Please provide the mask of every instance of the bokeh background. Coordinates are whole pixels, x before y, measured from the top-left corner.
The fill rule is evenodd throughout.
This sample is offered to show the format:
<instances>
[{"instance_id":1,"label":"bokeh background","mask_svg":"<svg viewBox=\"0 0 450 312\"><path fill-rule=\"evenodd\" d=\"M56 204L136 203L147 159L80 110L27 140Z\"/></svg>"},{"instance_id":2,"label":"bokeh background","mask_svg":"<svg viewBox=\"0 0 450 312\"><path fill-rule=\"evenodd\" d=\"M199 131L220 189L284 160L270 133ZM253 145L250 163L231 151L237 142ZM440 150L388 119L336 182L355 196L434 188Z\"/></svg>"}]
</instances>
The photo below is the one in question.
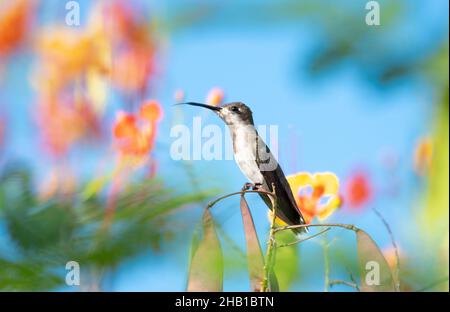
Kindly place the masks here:
<instances>
[{"instance_id":1,"label":"bokeh background","mask_svg":"<svg viewBox=\"0 0 450 312\"><path fill-rule=\"evenodd\" d=\"M355 224L370 234L395 268L395 252L388 232L375 208L390 226L398 248L402 291L448 290L448 159L448 1L380 1L381 26L366 25L366 0L319 1L75 1L80 7L79 26L67 24L67 0L15 1L4 0L0 2L0 290L29 290L178 291L186 288L191 238L207 202L215 197L238 190L246 181L232 160L175 161L170 156L171 128L179 123L191 126L193 116L202 116L202 123L222 125L219 118L195 108L172 105L183 100L214 103L240 100L252 108L257 125L278 125L278 138L271 143L286 174L332 172L339 178L340 206L325 221ZM282 291L352 291L347 285L327 286L327 280L358 280L354 238L344 230L332 230L324 236L280 252L277 272ZM246 268L245 245L237 197L219 203L213 212L218 225L225 256L224 290L245 291L250 289ZM248 199L262 244L268 235L267 209L256 196ZM79 261L81 269L81 286L75 287L65 285L66 261Z\"/></svg>"}]
</instances>

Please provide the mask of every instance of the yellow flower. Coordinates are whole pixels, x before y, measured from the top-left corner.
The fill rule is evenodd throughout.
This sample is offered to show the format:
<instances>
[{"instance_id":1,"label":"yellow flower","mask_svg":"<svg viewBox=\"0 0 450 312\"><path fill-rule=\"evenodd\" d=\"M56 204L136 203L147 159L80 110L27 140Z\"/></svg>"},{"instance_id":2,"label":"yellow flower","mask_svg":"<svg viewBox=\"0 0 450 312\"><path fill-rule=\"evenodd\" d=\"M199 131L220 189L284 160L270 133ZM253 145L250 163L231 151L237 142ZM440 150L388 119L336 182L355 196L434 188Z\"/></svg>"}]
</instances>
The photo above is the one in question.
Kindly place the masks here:
<instances>
[{"instance_id":1,"label":"yellow flower","mask_svg":"<svg viewBox=\"0 0 450 312\"><path fill-rule=\"evenodd\" d=\"M216 106L221 105L225 97L224 92L221 88L215 87L208 92L206 99L206 103L210 105Z\"/></svg>"},{"instance_id":2,"label":"yellow flower","mask_svg":"<svg viewBox=\"0 0 450 312\"><path fill-rule=\"evenodd\" d=\"M418 140L415 148L414 155L414 169L418 175L423 176L428 172L431 166L433 151L433 146L432 141L430 137L423 137Z\"/></svg>"},{"instance_id":3,"label":"yellow flower","mask_svg":"<svg viewBox=\"0 0 450 312\"><path fill-rule=\"evenodd\" d=\"M305 172L301 172L287 177L287 179L293 192L297 205L302 213L306 223L310 224L314 217L318 217L319 220L323 220L332 214L341 204L341 199L338 193L339 191L339 181L336 175L330 172L318 173L313 174Z\"/></svg>"}]
</instances>

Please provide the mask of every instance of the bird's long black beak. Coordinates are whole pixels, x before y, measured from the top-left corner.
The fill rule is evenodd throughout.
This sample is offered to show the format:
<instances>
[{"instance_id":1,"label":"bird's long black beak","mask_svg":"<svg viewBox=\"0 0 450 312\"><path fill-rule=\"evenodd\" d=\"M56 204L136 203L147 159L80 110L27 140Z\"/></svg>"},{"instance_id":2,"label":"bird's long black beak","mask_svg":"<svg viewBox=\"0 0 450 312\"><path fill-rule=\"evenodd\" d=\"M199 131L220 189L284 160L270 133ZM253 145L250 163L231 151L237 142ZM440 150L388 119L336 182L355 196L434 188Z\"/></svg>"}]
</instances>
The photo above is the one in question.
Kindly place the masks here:
<instances>
[{"instance_id":1,"label":"bird's long black beak","mask_svg":"<svg viewBox=\"0 0 450 312\"><path fill-rule=\"evenodd\" d=\"M203 107L214 111L219 111L223 108L219 107L205 104L193 102L185 102L183 103L179 103L175 105L183 105L183 104L187 105Z\"/></svg>"}]
</instances>

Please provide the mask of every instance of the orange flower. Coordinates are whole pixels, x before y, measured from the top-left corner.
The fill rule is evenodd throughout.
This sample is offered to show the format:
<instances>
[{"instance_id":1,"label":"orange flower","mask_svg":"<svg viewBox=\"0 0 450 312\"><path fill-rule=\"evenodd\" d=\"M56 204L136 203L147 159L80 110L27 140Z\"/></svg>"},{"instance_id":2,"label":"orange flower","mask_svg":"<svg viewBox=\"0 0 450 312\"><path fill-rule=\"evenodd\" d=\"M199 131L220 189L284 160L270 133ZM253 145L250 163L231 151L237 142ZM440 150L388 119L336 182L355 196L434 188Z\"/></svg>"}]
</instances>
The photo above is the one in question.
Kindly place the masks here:
<instances>
[{"instance_id":1,"label":"orange flower","mask_svg":"<svg viewBox=\"0 0 450 312\"><path fill-rule=\"evenodd\" d=\"M20 0L18 1L13 1L11 5L0 5L0 57L10 53L22 42L26 34L32 8L31 1Z\"/></svg>"},{"instance_id":2,"label":"orange flower","mask_svg":"<svg viewBox=\"0 0 450 312\"><path fill-rule=\"evenodd\" d=\"M112 39L113 43L119 45L125 42L146 43L150 41L149 30L147 21L141 12L137 12L130 2L112 0L100 4L95 8L94 17L95 20L99 15L103 21L108 37Z\"/></svg>"},{"instance_id":3,"label":"orange flower","mask_svg":"<svg viewBox=\"0 0 450 312\"><path fill-rule=\"evenodd\" d=\"M122 91L128 93L139 92L144 93L150 78L155 72L155 66L156 44L151 27L150 28L147 19L134 10L132 6L122 1L111 1L100 7L106 25L105 30L113 48L112 82Z\"/></svg>"},{"instance_id":4,"label":"orange flower","mask_svg":"<svg viewBox=\"0 0 450 312\"><path fill-rule=\"evenodd\" d=\"M360 208L370 200L372 196L372 188L369 177L366 173L362 171L358 171L351 175L349 179L347 180L345 190L346 197L345 198L346 201L351 208Z\"/></svg>"},{"instance_id":5,"label":"orange flower","mask_svg":"<svg viewBox=\"0 0 450 312\"><path fill-rule=\"evenodd\" d=\"M112 79L114 84L123 91L128 92L144 92L147 87L147 82L149 81L149 77L154 73L154 52L152 48L130 46L130 47L125 50L118 53L114 58L112 69Z\"/></svg>"},{"instance_id":6,"label":"orange flower","mask_svg":"<svg viewBox=\"0 0 450 312\"><path fill-rule=\"evenodd\" d=\"M415 148L414 155L414 169L417 174L421 176L426 175L429 170L431 166L432 157L433 153L433 146L432 141L430 137L423 137L418 140Z\"/></svg>"},{"instance_id":7,"label":"orange flower","mask_svg":"<svg viewBox=\"0 0 450 312\"><path fill-rule=\"evenodd\" d=\"M209 91L207 95L206 102L207 104L216 106L221 104L224 98L224 93L222 89L217 87L214 87Z\"/></svg>"},{"instance_id":8,"label":"orange flower","mask_svg":"<svg viewBox=\"0 0 450 312\"><path fill-rule=\"evenodd\" d=\"M117 115L116 121L113 127L114 144L123 156L132 156L140 158L144 157L153 149L157 129L157 125L162 116L162 109L160 105L157 101L152 100L143 104L140 108L138 113L134 114L123 112L119 112Z\"/></svg>"},{"instance_id":9,"label":"orange flower","mask_svg":"<svg viewBox=\"0 0 450 312\"><path fill-rule=\"evenodd\" d=\"M338 194L339 188L339 180L335 174L328 172L311 174L305 172L301 172L287 177L287 178L296 200L297 205L302 213L307 224L311 223L314 217L318 217L319 220L323 220L332 214L341 204L341 200Z\"/></svg>"},{"instance_id":10,"label":"orange flower","mask_svg":"<svg viewBox=\"0 0 450 312\"><path fill-rule=\"evenodd\" d=\"M390 246L385 248L382 251L383 255L385 258L390 268L395 271L397 267L397 252L400 259L404 258L403 257L403 255L400 249L398 247L397 250L392 246Z\"/></svg>"},{"instance_id":11,"label":"orange flower","mask_svg":"<svg viewBox=\"0 0 450 312\"><path fill-rule=\"evenodd\" d=\"M71 87L71 83L76 85L77 80L84 79L88 73L95 73L102 76L106 76L110 70L109 57L110 51L104 35L99 32L83 32L78 29L46 30L39 36L36 47L39 55L39 62L35 72L35 85L40 88L40 91L49 91L56 93L67 87ZM42 79L44 75L45 79Z\"/></svg>"},{"instance_id":12,"label":"orange flower","mask_svg":"<svg viewBox=\"0 0 450 312\"><path fill-rule=\"evenodd\" d=\"M96 116L91 109L89 105L85 102L74 103L70 101L59 102L55 99L49 98L41 101L38 105L37 114L37 121L40 128L45 147L55 156L60 156L67 153L71 145L80 140L85 138L89 138L93 135L99 135L99 122Z\"/></svg>"}]
</instances>

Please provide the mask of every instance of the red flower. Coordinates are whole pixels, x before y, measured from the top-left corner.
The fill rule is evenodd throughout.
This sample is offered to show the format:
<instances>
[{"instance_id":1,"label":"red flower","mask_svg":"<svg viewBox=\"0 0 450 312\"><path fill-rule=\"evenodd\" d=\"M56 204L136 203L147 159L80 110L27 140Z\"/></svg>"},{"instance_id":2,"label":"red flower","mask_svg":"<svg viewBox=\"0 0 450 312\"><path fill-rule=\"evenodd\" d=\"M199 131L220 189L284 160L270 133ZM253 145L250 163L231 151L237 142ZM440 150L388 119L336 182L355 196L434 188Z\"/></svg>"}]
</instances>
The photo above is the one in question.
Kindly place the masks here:
<instances>
[{"instance_id":1,"label":"red flower","mask_svg":"<svg viewBox=\"0 0 450 312\"><path fill-rule=\"evenodd\" d=\"M131 45L126 49L119 52L114 58L112 70L112 80L119 89L126 92L142 92L146 89L149 78L154 72L154 52L153 47L150 46L142 47L138 45L133 46Z\"/></svg>"},{"instance_id":2,"label":"red flower","mask_svg":"<svg viewBox=\"0 0 450 312\"><path fill-rule=\"evenodd\" d=\"M108 36L111 40L112 54L112 60L111 77L113 84L123 92L131 94L135 92L144 93L151 78L156 72L156 58L157 43L155 39L152 27L149 28L148 19L142 17L140 12L136 12L130 4L123 1L109 1L100 6L101 12L106 24L105 30Z\"/></svg>"},{"instance_id":3,"label":"red flower","mask_svg":"<svg viewBox=\"0 0 450 312\"><path fill-rule=\"evenodd\" d=\"M373 191L371 183L368 174L362 171L359 171L350 176L350 177L347 181L345 186L346 202L352 208L359 208L365 204L371 199Z\"/></svg>"},{"instance_id":4,"label":"red flower","mask_svg":"<svg viewBox=\"0 0 450 312\"><path fill-rule=\"evenodd\" d=\"M158 102L153 100L145 103L141 106L139 112L135 114L123 112L119 112L115 123L113 127L113 131L115 146L123 156L132 156L140 158L144 157L153 149L157 128L157 124L162 116L162 109Z\"/></svg>"},{"instance_id":5,"label":"red flower","mask_svg":"<svg viewBox=\"0 0 450 312\"><path fill-rule=\"evenodd\" d=\"M98 136L100 132L99 120L91 108L90 104L83 100L78 101L66 100L59 101L55 99L47 98L38 102L37 113L37 121L45 147L52 155L59 156L66 154L71 146L75 143L83 139L87 139L93 136Z\"/></svg>"},{"instance_id":6,"label":"red flower","mask_svg":"<svg viewBox=\"0 0 450 312\"><path fill-rule=\"evenodd\" d=\"M9 53L19 46L19 45L23 40L26 34L32 7L32 1L25 1L21 0L19 1L15 1L10 5L2 5L0 8L0 57Z\"/></svg>"}]
</instances>

